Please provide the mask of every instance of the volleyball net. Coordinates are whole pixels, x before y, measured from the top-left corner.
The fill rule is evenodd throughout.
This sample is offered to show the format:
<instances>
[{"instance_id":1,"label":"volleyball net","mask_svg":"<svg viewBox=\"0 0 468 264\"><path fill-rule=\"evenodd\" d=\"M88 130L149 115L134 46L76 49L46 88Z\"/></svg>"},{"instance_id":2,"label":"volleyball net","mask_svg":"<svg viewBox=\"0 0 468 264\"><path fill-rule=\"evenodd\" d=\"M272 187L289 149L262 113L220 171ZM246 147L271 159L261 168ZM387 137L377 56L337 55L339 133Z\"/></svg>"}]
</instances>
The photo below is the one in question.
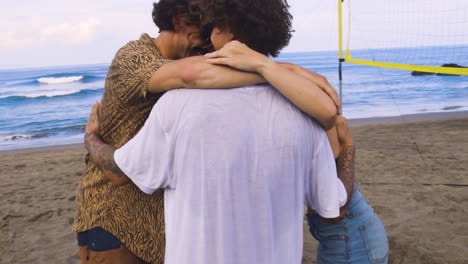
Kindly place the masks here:
<instances>
[{"instance_id":1,"label":"volleyball net","mask_svg":"<svg viewBox=\"0 0 468 264\"><path fill-rule=\"evenodd\" d=\"M468 0L350 0L338 0L339 50L340 61L371 66L408 70L416 72L461 75L468 75L468 63L467 59L468 49Z\"/></svg>"}]
</instances>

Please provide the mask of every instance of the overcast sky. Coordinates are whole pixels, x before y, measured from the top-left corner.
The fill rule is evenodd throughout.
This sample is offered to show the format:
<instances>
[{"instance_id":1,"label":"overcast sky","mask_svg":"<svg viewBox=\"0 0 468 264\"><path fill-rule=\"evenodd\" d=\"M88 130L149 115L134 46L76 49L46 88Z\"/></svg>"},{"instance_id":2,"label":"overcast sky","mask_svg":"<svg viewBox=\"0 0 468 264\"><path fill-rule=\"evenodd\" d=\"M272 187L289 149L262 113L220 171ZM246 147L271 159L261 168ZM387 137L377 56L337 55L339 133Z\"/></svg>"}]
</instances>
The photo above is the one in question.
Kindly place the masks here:
<instances>
[{"instance_id":1,"label":"overcast sky","mask_svg":"<svg viewBox=\"0 0 468 264\"><path fill-rule=\"evenodd\" d=\"M154 25L151 16L153 0L82 0L78 1L68 0L17 0L15 1L4 1L0 10L0 68L13 68L100 63L109 63L118 49L127 42L138 38L142 32L148 32L153 37L157 35L157 29ZM337 50L337 0L289 0L294 18L293 25L295 32L289 46L282 51L286 52L329 50ZM458 5L456 16L465 20L453 22L459 27L468 27L468 0L392 0L393 3L402 2L411 2L410 6L414 12L420 10L423 15L427 6L441 6L445 11L437 13L438 18L441 22L445 17L454 17L453 12L448 12L449 3L454 3ZM446 43L436 42L440 44L458 44L468 39L468 35L462 35L458 39L451 39ZM363 36L351 41L355 48L366 47L366 42L359 43ZM367 3L376 3L376 0L353 0L353 3L361 3L365 12ZM395 30L386 19L382 25L373 25L375 31L380 27ZM390 14L397 20L401 20L398 16L400 10L393 10ZM422 30L421 25L417 24L417 30ZM382 0L378 3L391 2L388 0ZM379 4L380 8L385 8L384 4ZM434 23L431 28L438 27Z\"/></svg>"}]
</instances>

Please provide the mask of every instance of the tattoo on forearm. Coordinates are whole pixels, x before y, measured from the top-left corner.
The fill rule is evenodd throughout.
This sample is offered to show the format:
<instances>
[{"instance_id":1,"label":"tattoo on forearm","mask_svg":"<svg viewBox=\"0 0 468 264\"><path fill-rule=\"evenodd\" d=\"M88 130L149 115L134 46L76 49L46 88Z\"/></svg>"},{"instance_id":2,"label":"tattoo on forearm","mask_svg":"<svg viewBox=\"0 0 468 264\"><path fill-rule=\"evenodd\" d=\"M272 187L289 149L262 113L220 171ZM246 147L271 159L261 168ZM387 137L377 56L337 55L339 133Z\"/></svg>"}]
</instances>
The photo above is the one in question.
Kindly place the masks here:
<instances>
[{"instance_id":1,"label":"tattoo on forearm","mask_svg":"<svg viewBox=\"0 0 468 264\"><path fill-rule=\"evenodd\" d=\"M121 170L115 162L113 155L116 149L114 147L104 143L97 135L91 133L89 134L85 134L85 138L86 146L90 154L90 158L92 162L96 164L97 167L101 170L107 175L111 175L120 178L126 176Z\"/></svg>"},{"instance_id":2,"label":"tattoo on forearm","mask_svg":"<svg viewBox=\"0 0 468 264\"><path fill-rule=\"evenodd\" d=\"M115 162L113 155L116 149L108 145L103 145L100 152L101 168L105 173L109 172L119 178L124 177L125 175L118 166Z\"/></svg>"},{"instance_id":3,"label":"tattoo on forearm","mask_svg":"<svg viewBox=\"0 0 468 264\"><path fill-rule=\"evenodd\" d=\"M346 213L350 204L350 203L354 189L354 164L355 146L345 146L341 151L338 157L337 161L337 165L338 177L343 183L345 187L347 194L348 199L345 205L340 208L340 216L336 218L331 219L325 218L326 221L332 223L339 223Z\"/></svg>"},{"instance_id":4,"label":"tattoo on forearm","mask_svg":"<svg viewBox=\"0 0 468 264\"><path fill-rule=\"evenodd\" d=\"M351 199L351 196L353 192L355 179L354 178L354 166L355 146L346 146L341 152L338 158L337 168L338 170L338 177L343 183L347 192L348 196L348 203Z\"/></svg>"}]
</instances>

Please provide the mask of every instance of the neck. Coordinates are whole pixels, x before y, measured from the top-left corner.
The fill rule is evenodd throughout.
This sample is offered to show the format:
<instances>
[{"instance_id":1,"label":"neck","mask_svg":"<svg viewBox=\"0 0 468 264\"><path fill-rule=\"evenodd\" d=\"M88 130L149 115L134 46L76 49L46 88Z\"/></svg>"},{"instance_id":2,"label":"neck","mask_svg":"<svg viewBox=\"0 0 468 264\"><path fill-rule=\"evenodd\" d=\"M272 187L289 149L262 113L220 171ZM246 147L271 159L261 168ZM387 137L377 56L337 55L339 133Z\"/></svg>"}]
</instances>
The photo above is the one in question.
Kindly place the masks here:
<instances>
[{"instance_id":1,"label":"neck","mask_svg":"<svg viewBox=\"0 0 468 264\"><path fill-rule=\"evenodd\" d=\"M169 31L164 31L160 32L159 36L154 39L154 42L160 52L162 57L166 59L174 59L173 49L172 44L173 46L173 33Z\"/></svg>"}]
</instances>

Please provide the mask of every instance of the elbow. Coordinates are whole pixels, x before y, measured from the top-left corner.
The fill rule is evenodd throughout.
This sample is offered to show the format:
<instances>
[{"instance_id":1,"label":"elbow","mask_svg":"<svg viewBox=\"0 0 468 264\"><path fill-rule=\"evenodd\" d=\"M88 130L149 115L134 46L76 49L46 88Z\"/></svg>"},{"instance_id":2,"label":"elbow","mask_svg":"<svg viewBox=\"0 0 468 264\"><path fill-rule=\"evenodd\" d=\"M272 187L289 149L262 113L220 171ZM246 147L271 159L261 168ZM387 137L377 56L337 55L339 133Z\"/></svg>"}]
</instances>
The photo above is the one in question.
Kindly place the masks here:
<instances>
[{"instance_id":1,"label":"elbow","mask_svg":"<svg viewBox=\"0 0 468 264\"><path fill-rule=\"evenodd\" d=\"M205 63L204 58L193 58L190 67L185 67L181 70L180 74L180 78L184 88L203 88L200 85L202 81L205 77L206 69L203 65Z\"/></svg>"},{"instance_id":2,"label":"elbow","mask_svg":"<svg viewBox=\"0 0 468 264\"><path fill-rule=\"evenodd\" d=\"M180 74L182 84L184 88L195 88L197 84L197 77L198 73L195 70L191 69L184 69Z\"/></svg>"},{"instance_id":3,"label":"elbow","mask_svg":"<svg viewBox=\"0 0 468 264\"><path fill-rule=\"evenodd\" d=\"M115 177L115 175L109 175L106 173L107 178L114 184L118 186L123 186L129 183L130 183L130 179L127 176Z\"/></svg>"},{"instance_id":4,"label":"elbow","mask_svg":"<svg viewBox=\"0 0 468 264\"><path fill-rule=\"evenodd\" d=\"M118 186L123 186L128 184L129 182L130 184L130 180L129 179L125 177L125 179L121 180L113 181L114 184Z\"/></svg>"},{"instance_id":5,"label":"elbow","mask_svg":"<svg viewBox=\"0 0 468 264\"><path fill-rule=\"evenodd\" d=\"M321 122L322 125L326 131L327 131L333 128L335 124L337 117L337 113L338 115L336 108L328 110L328 113Z\"/></svg>"},{"instance_id":6,"label":"elbow","mask_svg":"<svg viewBox=\"0 0 468 264\"><path fill-rule=\"evenodd\" d=\"M328 83L328 79L323 75L320 74L316 74L318 79L321 83Z\"/></svg>"}]
</instances>

